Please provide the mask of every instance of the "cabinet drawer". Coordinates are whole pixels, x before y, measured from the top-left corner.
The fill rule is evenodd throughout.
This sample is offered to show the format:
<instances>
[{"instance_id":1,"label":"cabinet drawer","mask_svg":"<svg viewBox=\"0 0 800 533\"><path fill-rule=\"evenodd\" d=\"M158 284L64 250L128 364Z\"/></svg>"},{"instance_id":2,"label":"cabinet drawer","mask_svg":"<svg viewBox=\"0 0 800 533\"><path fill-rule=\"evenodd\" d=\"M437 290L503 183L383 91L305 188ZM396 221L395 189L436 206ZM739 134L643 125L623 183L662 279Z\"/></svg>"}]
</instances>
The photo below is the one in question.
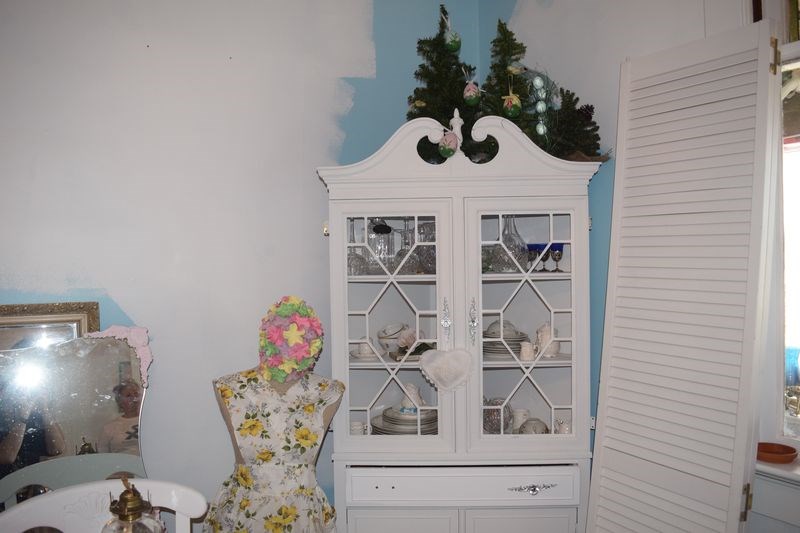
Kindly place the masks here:
<instances>
[{"instance_id":1,"label":"cabinet drawer","mask_svg":"<svg viewBox=\"0 0 800 533\"><path fill-rule=\"evenodd\" d=\"M464 511L465 533L575 533L577 509L572 508L532 509L468 509Z\"/></svg>"},{"instance_id":2,"label":"cabinet drawer","mask_svg":"<svg viewBox=\"0 0 800 533\"><path fill-rule=\"evenodd\" d=\"M459 514L457 509L425 509L393 508L391 509L348 509L347 526L348 533L373 533L377 532L386 533L459 533Z\"/></svg>"},{"instance_id":3,"label":"cabinet drawer","mask_svg":"<svg viewBox=\"0 0 800 533\"><path fill-rule=\"evenodd\" d=\"M476 506L497 505L506 506L577 505L579 501L579 471L577 466L569 465L551 466L528 466L496 467L473 466L463 467L348 467L347 472L347 504L367 505L464 506ZM521 490L510 490L516 488L534 486L540 488L536 494Z\"/></svg>"}]
</instances>

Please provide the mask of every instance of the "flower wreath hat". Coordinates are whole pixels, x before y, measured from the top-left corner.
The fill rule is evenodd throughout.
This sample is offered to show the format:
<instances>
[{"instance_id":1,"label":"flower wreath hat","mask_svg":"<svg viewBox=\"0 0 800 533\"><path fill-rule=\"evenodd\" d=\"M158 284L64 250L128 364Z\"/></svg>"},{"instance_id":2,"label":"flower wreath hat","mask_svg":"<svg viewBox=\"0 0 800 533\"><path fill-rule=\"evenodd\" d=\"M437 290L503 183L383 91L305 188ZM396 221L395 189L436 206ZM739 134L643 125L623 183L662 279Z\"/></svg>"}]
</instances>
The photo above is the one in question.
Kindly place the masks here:
<instances>
[{"instance_id":1,"label":"flower wreath hat","mask_svg":"<svg viewBox=\"0 0 800 533\"><path fill-rule=\"evenodd\" d=\"M322 351L324 334L322 326L314 310L303 300L295 296L285 296L272 305L262 320L259 333L259 348L260 368L265 379L282 383L288 380L292 381L303 377L312 370Z\"/></svg>"}]
</instances>

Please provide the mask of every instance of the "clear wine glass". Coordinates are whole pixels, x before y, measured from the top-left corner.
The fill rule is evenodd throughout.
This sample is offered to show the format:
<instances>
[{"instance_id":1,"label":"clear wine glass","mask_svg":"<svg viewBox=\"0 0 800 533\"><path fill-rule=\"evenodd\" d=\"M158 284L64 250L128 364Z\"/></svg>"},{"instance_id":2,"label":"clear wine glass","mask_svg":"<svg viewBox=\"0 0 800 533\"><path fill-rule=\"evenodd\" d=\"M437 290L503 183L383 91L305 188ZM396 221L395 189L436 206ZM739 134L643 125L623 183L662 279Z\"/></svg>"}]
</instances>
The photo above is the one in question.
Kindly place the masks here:
<instances>
[{"instance_id":1,"label":"clear wine glass","mask_svg":"<svg viewBox=\"0 0 800 533\"><path fill-rule=\"evenodd\" d=\"M551 256L552 251L551 248L547 248L541 252L541 258L540 263L542 267L538 272L550 272L552 271L546 268L546 262Z\"/></svg>"},{"instance_id":2,"label":"clear wine glass","mask_svg":"<svg viewBox=\"0 0 800 533\"><path fill-rule=\"evenodd\" d=\"M559 262L563 256L563 248L559 246L558 248L554 246L551 250L551 257L555 263L555 268L550 272L564 272L559 267Z\"/></svg>"}]
</instances>

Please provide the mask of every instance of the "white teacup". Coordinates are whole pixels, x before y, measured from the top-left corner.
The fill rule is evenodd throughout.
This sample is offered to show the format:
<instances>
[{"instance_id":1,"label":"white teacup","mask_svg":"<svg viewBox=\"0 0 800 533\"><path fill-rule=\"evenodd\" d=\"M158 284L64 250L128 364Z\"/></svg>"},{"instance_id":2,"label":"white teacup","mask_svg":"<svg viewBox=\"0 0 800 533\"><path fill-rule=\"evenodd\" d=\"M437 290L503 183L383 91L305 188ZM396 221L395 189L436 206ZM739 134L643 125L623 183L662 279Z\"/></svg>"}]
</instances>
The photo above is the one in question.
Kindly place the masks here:
<instances>
[{"instance_id":1,"label":"white teacup","mask_svg":"<svg viewBox=\"0 0 800 533\"><path fill-rule=\"evenodd\" d=\"M528 420L530 413L528 409L520 408L514 408L512 411L512 429L514 433L519 432L520 427L524 422Z\"/></svg>"},{"instance_id":2,"label":"white teacup","mask_svg":"<svg viewBox=\"0 0 800 533\"><path fill-rule=\"evenodd\" d=\"M538 353L538 346L528 341L522 341L520 344L520 360L525 361L533 361Z\"/></svg>"}]
</instances>

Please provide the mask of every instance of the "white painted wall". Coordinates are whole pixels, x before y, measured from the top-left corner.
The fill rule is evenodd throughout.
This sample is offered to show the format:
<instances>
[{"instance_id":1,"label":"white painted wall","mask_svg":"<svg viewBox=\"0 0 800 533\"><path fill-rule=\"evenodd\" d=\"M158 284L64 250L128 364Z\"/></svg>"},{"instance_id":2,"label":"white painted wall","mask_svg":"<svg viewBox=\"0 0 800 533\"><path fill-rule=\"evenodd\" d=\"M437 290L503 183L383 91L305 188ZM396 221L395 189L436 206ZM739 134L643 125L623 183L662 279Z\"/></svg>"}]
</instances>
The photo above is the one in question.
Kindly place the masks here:
<instances>
[{"instance_id":1,"label":"white painted wall","mask_svg":"<svg viewBox=\"0 0 800 533\"><path fill-rule=\"evenodd\" d=\"M155 360L143 413L142 448L149 475L195 486L211 498L233 465L232 447L211 390L211 378L256 365L259 319L274 300L287 293L303 295L329 324L327 242L321 233L328 195L315 173L316 166L332 164L342 135L336 120L350 108L352 95L341 77L374 75L371 2L364 0L269 2L220 2L189 0L117 2L102 0L55 2L1 1L0 12L0 288L56 293L73 288L104 288L133 321L150 329ZM326 349L319 372L330 374L329 354Z\"/></svg>"},{"instance_id":2,"label":"white painted wall","mask_svg":"<svg viewBox=\"0 0 800 533\"><path fill-rule=\"evenodd\" d=\"M526 62L530 67L542 69L561 86L575 92L581 103L595 106L595 120L599 126L603 152L613 147L616 141L616 128L620 65L628 57L642 56L738 27L752 20L749 0L520 0L508 25L527 47Z\"/></svg>"}]
</instances>

